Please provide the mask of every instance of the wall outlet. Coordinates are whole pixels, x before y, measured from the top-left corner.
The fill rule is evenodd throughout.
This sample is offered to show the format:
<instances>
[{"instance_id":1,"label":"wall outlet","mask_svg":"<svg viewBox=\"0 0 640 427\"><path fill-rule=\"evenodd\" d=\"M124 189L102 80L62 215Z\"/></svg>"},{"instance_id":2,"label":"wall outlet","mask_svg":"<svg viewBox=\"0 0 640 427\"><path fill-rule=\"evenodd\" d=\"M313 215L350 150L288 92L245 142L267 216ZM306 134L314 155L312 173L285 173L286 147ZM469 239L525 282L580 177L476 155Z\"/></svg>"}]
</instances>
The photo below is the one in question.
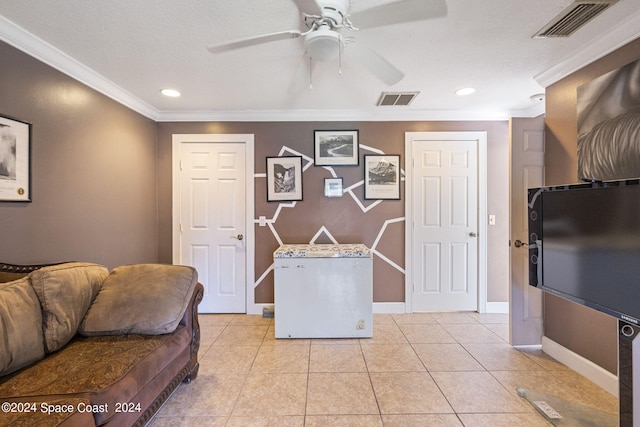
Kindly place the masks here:
<instances>
[{"instance_id":1,"label":"wall outlet","mask_svg":"<svg viewBox=\"0 0 640 427\"><path fill-rule=\"evenodd\" d=\"M493 215L489 215L489 225L496 225L496 216L492 214Z\"/></svg>"},{"instance_id":2,"label":"wall outlet","mask_svg":"<svg viewBox=\"0 0 640 427\"><path fill-rule=\"evenodd\" d=\"M260 216L259 219L259 226L262 227L266 226L266 217L264 216Z\"/></svg>"},{"instance_id":3,"label":"wall outlet","mask_svg":"<svg viewBox=\"0 0 640 427\"><path fill-rule=\"evenodd\" d=\"M362 330L365 329L365 321L363 320L359 320L356 326L357 331L358 330Z\"/></svg>"}]
</instances>

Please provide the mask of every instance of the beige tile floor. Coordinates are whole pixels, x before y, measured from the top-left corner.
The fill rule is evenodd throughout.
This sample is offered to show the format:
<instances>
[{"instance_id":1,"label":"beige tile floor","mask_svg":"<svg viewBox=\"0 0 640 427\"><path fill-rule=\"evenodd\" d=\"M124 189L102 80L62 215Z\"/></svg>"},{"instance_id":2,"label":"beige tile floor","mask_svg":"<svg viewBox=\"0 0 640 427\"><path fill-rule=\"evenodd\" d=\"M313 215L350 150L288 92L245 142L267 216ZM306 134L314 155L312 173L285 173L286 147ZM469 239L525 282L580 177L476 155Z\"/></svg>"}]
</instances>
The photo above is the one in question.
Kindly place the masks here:
<instances>
[{"instance_id":1,"label":"beige tile floor","mask_svg":"<svg viewBox=\"0 0 640 427\"><path fill-rule=\"evenodd\" d=\"M190 384L181 384L149 425L154 427L179 426L274 426L278 427L353 426L432 426L436 427L485 426L546 426L550 425L516 393L516 387L529 388L612 413L617 413L617 399L605 391L538 350L517 350L508 345L508 319L506 315L467 313L421 313L398 315L374 315L374 336L370 339L323 339L275 340L273 320L251 315L200 315L202 334L199 377Z\"/></svg>"}]
</instances>

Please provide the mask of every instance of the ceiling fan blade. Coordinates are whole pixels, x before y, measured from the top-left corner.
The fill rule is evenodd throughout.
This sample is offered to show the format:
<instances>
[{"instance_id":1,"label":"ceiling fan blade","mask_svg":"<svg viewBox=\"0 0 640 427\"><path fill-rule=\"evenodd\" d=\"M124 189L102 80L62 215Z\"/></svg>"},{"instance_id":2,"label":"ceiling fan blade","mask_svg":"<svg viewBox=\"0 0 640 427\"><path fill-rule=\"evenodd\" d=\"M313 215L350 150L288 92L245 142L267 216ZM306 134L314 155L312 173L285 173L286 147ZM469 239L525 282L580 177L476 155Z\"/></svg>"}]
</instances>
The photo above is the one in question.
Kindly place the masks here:
<instances>
[{"instance_id":1,"label":"ceiling fan blade","mask_svg":"<svg viewBox=\"0 0 640 427\"><path fill-rule=\"evenodd\" d=\"M358 29L363 29L395 24L409 22L424 20L446 16L447 12L447 7L446 0L402 0L374 7L358 12L351 14L349 18Z\"/></svg>"},{"instance_id":2,"label":"ceiling fan blade","mask_svg":"<svg viewBox=\"0 0 640 427\"><path fill-rule=\"evenodd\" d=\"M404 74L383 57L369 48L358 42L352 39L345 46L345 56L356 61L371 73L387 85L391 86L399 82L404 78Z\"/></svg>"},{"instance_id":3,"label":"ceiling fan blade","mask_svg":"<svg viewBox=\"0 0 640 427\"><path fill-rule=\"evenodd\" d=\"M315 0L293 0L296 4L300 12L312 15L323 15L320 7Z\"/></svg>"},{"instance_id":4,"label":"ceiling fan blade","mask_svg":"<svg viewBox=\"0 0 640 427\"><path fill-rule=\"evenodd\" d=\"M211 53L215 53L238 49L255 45L281 40L300 37L303 34L297 30L286 31L256 36L238 40L216 45L208 46L207 48Z\"/></svg>"}]
</instances>

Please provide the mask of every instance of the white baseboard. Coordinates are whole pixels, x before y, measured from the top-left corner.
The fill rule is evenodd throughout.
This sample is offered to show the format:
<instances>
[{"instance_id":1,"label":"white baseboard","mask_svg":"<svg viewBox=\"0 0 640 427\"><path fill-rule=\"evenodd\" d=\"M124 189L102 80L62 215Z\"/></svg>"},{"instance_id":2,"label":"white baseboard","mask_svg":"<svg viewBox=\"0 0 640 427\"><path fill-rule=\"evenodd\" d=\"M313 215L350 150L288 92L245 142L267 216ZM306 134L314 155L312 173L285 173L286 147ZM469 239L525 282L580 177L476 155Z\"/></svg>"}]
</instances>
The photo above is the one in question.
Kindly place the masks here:
<instances>
[{"instance_id":1,"label":"white baseboard","mask_svg":"<svg viewBox=\"0 0 640 427\"><path fill-rule=\"evenodd\" d=\"M402 314L406 313L406 304L403 302L373 302L373 314Z\"/></svg>"},{"instance_id":2,"label":"white baseboard","mask_svg":"<svg viewBox=\"0 0 640 427\"><path fill-rule=\"evenodd\" d=\"M618 397L619 392L617 375L615 375L589 360L572 351L548 338L544 336L542 338L542 348L545 353L587 378L614 396Z\"/></svg>"},{"instance_id":3,"label":"white baseboard","mask_svg":"<svg viewBox=\"0 0 640 427\"><path fill-rule=\"evenodd\" d=\"M509 312L509 302L486 302L486 313L503 314L508 314Z\"/></svg>"}]
</instances>

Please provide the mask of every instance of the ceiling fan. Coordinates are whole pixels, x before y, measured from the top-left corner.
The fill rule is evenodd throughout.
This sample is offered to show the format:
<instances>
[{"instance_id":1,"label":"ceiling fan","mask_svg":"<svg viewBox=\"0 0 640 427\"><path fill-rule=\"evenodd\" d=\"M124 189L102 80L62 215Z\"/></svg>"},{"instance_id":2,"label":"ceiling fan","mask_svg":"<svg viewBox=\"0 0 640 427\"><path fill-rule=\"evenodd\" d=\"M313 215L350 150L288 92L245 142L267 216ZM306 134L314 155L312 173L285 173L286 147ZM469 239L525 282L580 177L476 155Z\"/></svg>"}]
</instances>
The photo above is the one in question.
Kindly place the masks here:
<instances>
[{"instance_id":1,"label":"ceiling fan","mask_svg":"<svg viewBox=\"0 0 640 427\"><path fill-rule=\"evenodd\" d=\"M441 17L447 14L446 0L401 0L373 7L351 14L349 12L349 0L293 0L302 15L304 27L304 31L290 30L256 36L210 46L207 48L211 53L215 53L238 49L269 42L293 38L303 38L305 53L312 61L328 61L337 58L341 60L343 51L345 56L356 61L380 80L390 86L399 82L405 76L402 72L380 55L357 41L354 37L342 35L342 30L353 31Z\"/></svg>"}]
</instances>

